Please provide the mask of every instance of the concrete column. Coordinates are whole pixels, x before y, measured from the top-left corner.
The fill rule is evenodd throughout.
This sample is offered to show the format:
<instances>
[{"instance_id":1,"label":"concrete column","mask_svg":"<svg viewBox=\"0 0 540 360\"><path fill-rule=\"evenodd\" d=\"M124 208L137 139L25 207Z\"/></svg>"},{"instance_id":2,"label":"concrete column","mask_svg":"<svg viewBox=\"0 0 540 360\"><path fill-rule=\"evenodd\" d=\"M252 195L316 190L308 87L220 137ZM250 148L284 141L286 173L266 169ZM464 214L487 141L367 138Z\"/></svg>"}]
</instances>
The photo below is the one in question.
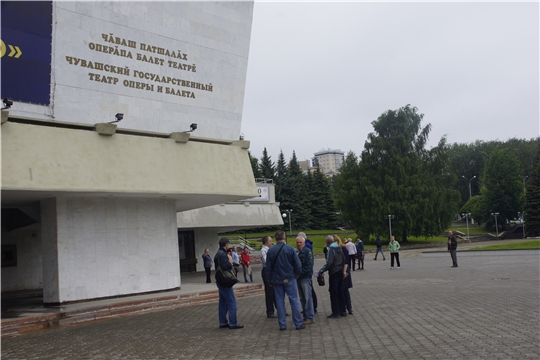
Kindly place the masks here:
<instances>
[{"instance_id":1,"label":"concrete column","mask_svg":"<svg viewBox=\"0 0 540 360\"><path fill-rule=\"evenodd\" d=\"M42 221L43 271L44 303L59 303L178 288L180 283L175 201L168 199L121 198L110 197L80 197L76 198L57 198L41 201Z\"/></svg>"}]
</instances>

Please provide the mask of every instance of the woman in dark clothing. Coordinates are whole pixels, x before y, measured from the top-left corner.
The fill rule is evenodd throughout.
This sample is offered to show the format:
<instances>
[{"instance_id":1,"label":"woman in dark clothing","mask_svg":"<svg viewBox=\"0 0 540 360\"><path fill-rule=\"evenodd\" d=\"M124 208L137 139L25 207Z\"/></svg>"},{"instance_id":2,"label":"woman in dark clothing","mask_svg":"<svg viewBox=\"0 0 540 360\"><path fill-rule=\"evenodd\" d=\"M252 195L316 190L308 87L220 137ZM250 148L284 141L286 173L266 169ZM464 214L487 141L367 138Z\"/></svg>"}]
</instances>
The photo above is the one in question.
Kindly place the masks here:
<instances>
[{"instance_id":1,"label":"woman in dark clothing","mask_svg":"<svg viewBox=\"0 0 540 360\"><path fill-rule=\"evenodd\" d=\"M204 268L205 268L206 276L206 283L211 283L210 274L211 276L211 268L213 263L212 258L209 253L209 249L205 249L205 253L202 255Z\"/></svg>"}]
</instances>

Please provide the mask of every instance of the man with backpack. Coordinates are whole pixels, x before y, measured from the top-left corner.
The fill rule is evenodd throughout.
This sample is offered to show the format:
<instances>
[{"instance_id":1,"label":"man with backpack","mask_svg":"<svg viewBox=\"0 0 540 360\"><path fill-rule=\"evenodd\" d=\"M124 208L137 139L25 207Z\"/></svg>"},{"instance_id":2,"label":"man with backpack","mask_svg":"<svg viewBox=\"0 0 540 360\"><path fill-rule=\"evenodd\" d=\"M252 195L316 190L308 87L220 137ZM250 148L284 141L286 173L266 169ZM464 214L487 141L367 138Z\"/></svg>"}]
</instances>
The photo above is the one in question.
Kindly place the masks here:
<instances>
[{"instance_id":1,"label":"man with backpack","mask_svg":"<svg viewBox=\"0 0 540 360\"><path fill-rule=\"evenodd\" d=\"M377 260L377 256L379 252L380 252L383 257L383 260L385 260L385 256L382 247L382 242L378 234L376 234L376 248L377 246L376 254L374 258L375 262Z\"/></svg>"},{"instance_id":2,"label":"man with backpack","mask_svg":"<svg viewBox=\"0 0 540 360\"><path fill-rule=\"evenodd\" d=\"M345 307L345 298L343 290L342 292L343 284L343 280L347 275L347 265L345 260L345 256L340 246L336 243L334 243L334 238L331 234L326 237L327 253L327 260L324 266L320 269L319 273L323 273L328 270L329 276L329 288L331 304L332 314L327 317L330 318L340 318L340 313L346 316Z\"/></svg>"}]
</instances>

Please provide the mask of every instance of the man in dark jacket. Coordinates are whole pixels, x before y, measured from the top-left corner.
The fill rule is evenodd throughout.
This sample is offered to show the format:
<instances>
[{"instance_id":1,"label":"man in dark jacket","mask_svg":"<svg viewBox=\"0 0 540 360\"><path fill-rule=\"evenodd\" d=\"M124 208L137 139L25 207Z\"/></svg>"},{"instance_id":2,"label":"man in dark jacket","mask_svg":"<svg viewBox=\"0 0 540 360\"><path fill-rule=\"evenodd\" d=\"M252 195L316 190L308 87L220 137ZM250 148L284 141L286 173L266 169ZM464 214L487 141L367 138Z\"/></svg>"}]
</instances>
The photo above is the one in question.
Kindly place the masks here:
<instances>
[{"instance_id":1,"label":"man in dark jacket","mask_svg":"<svg viewBox=\"0 0 540 360\"><path fill-rule=\"evenodd\" d=\"M319 273L329 272L329 288L331 304L332 314L327 317L330 318L339 318L342 314L346 317L345 308L345 298L343 290L342 292L343 284L343 280L347 275L347 266L345 256L340 246L334 242L334 238L331 234L326 237L327 253L327 257L325 265L320 269Z\"/></svg>"},{"instance_id":2,"label":"man in dark jacket","mask_svg":"<svg viewBox=\"0 0 540 360\"><path fill-rule=\"evenodd\" d=\"M300 300L303 312L304 324L310 324L314 323L314 311L312 293L312 281L314 260L312 251L306 246L306 239L302 236L298 235L296 239L296 243L298 251L298 256L302 266L302 271L297 281L298 283L298 291L300 296Z\"/></svg>"},{"instance_id":3,"label":"man in dark jacket","mask_svg":"<svg viewBox=\"0 0 540 360\"><path fill-rule=\"evenodd\" d=\"M364 258L365 254L364 249L364 244L360 236L357 236L355 245L357 249L358 269L361 270L359 269L363 270L364 268Z\"/></svg>"},{"instance_id":4,"label":"man in dark jacket","mask_svg":"<svg viewBox=\"0 0 540 360\"><path fill-rule=\"evenodd\" d=\"M453 265L452 264L453 269L458 267L457 260L457 241L453 233L453 231L449 231L448 242L448 250L450 253Z\"/></svg>"},{"instance_id":5,"label":"man in dark jacket","mask_svg":"<svg viewBox=\"0 0 540 360\"><path fill-rule=\"evenodd\" d=\"M286 318L285 299L285 294L287 294L291 308L293 321L298 331L305 328L302 319L298 298L297 279L300 275L302 268L300 261L294 248L286 243L286 236L284 232L280 230L276 232L275 237L277 244L273 246L268 250L265 269L268 281L273 285L274 291L279 325L281 330L286 330L287 326Z\"/></svg>"},{"instance_id":6,"label":"man in dark jacket","mask_svg":"<svg viewBox=\"0 0 540 360\"><path fill-rule=\"evenodd\" d=\"M232 287L225 287L220 285L216 282L219 292L219 302L218 311L220 328L239 329L243 328L244 326L238 324L236 315L237 311L237 307L236 298ZM219 266L223 270L233 271L232 259L229 260L227 253L229 242L228 238L222 237L219 241L219 249L214 258L215 269L217 270ZM227 312L229 318L227 321Z\"/></svg>"},{"instance_id":7,"label":"man in dark jacket","mask_svg":"<svg viewBox=\"0 0 540 360\"><path fill-rule=\"evenodd\" d=\"M385 256L382 247L382 242L378 234L376 234L376 248L377 246L376 254L374 260L377 260L377 256L379 252L382 254L383 258L383 260L385 260Z\"/></svg>"}]
</instances>

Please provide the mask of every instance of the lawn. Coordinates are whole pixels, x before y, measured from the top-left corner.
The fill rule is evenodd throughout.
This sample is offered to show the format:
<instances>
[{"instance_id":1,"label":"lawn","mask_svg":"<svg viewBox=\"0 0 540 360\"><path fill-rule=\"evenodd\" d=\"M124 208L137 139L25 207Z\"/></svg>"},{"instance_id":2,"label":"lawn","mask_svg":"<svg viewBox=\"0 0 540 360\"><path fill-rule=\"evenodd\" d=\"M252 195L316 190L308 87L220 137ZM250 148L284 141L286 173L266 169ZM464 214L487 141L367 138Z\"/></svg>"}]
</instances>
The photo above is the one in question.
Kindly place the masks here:
<instances>
[{"instance_id":1,"label":"lawn","mask_svg":"<svg viewBox=\"0 0 540 360\"><path fill-rule=\"evenodd\" d=\"M493 245L491 246L481 247L470 249L473 250L504 250L527 249L540 249L540 240L531 240L533 241L522 242L510 244Z\"/></svg>"}]
</instances>

